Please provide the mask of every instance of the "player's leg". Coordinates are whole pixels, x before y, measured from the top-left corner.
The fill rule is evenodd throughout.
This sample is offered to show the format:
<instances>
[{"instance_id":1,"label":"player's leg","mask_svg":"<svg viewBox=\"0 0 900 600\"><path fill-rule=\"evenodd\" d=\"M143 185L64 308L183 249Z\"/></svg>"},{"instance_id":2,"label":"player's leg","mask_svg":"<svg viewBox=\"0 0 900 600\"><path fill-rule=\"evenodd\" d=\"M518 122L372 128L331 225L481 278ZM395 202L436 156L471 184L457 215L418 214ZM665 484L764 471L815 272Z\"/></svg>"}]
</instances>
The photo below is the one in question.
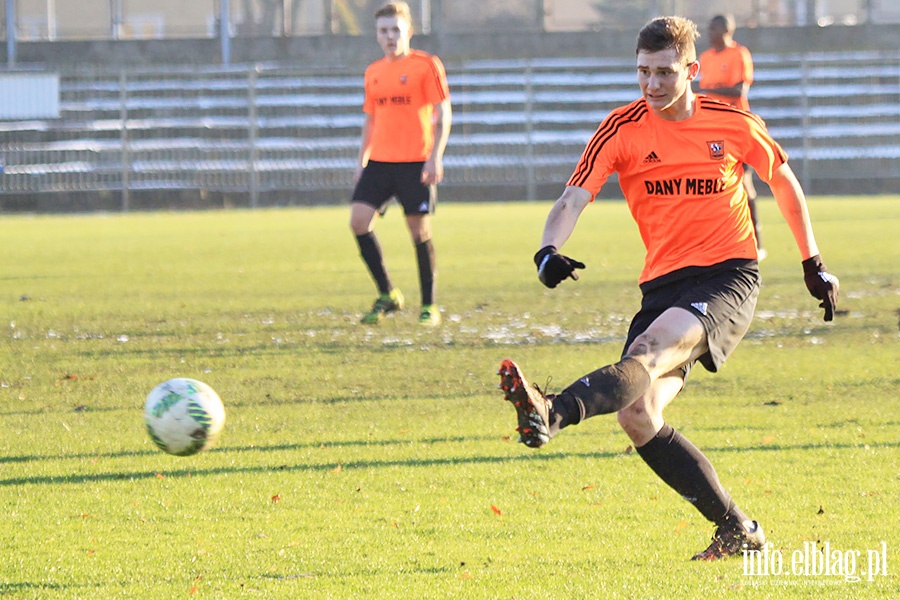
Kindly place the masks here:
<instances>
[{"instance_id":1,"label":"player's leg","mask_svg":"<svg viewBox=\"0 0 900 600\"><path fill-rule=\"evenodd\" d=\"M500 366L501 388L517 410L522 441L532 447L542 446L562 427L617 407L619 422L634 442L640 455L667 484L692 501L705 516L718 525L712 545L693 558L709 560L737 554L744 547L757 550L766 542L762 529L739 510L721 485L711 464L697 448L663 421L662 411L682 389L684 374L697 359L710 371L716 372L749 328L759 291L759 274L754 261L730 261L717 269L711 269L699 276L645 293L641 310L632 321L622 361L589 374L555 397L547 397L528 385L515 363L507 360Z\"/></svg>"},{"instance_id":2,"label":"player's leg","mask_svg":"<svg viewBox=\"0 0 900 600\"><path fill-rule=\"evenodd\" d=\"M379 322L383 315L402 309L403 303L402 293L393 287L385 266L381 247L374 230L374 219L379 210L389 199L391 195L390 185L383 163L370 163L364 170L355 188L351 204L350 227L356 239L363 261L366 265L378 289L379 296L375 301L372 308L362 319L362 323L373 324Z\"/></svg>"},{"instance_id":3,"label":"player's leg","mask_svg":"<svg viewBox=\"0 0 900 600\"><path fill-rule=\"evenodd\" d=\"M641 332L634 336L623 358L618 362L587 374L568 387L553 400L554 412L554 425L560 429L597 415L615 413L627 407L644 395L655 381L672 371L695 360L707 351L706 332L700 320L692 313L680 307L672 307L664 311Z\"/></svg>"},{"instance_id":4,"label":"player's leg","mask_svg":"<svg viewBox=\"0 0 900 600\"><path fill-rule=\"evenodd\" d=\"M563 428L597 415L615 413L630 405L644 395L655 381L670 371L694 360L706 351L705 331L700 321L689 312L680 308L670 308L661 312L648 305L645 298L644 306L632 322L627 346L629 350L619 362L603 367L584 376L555 396L547 397L533 386L529 386L518 366L512 360L504 360L498 372L505 398L516 407L520 441L531 447L539 447L546 443Z\"/></svg>"},{"instance_id":5,"label":"player's leg","mask_svg":"<svg viewBox=\"0 0 900 600\"><path fill-rule=\"evenodd\" d=\"M650 442L665 425L663 411L684 387L685 377L685 369L677 369L659 378L658 378L638 400L617 413L617 418L620 425L631 440L635 448L639 448Z\"/></svg>"},{"instance_id":6,"label":"player's leg","mask_svg":"<svg viewBox=\"0 0 900 600\"><path fill-rule=\"evenodd\" d=\"M664 421L663 410L675 397L683 387L685 372L680 369L656 380L642 397L617 414L619 423L632 441L639 455L662 480L684 498L693 504L702 515L717 526L717 532L746 532L750 534L744 541L757 547L765 543L762 531L734 502L721 483L711 462L697 447ZM723 549L725 544L714 544L716 552L709 556L697 555L697 558L720 558L728 555Z\"/></svg>"},{"instance_id":7,"label":"player's leg","mask_svg":"<svg viewBox=\"0 0 900 600\"><path fill-rule=\"evenodd\" d=\"M695 555L693 559L712 560L740 553L743 548L760 549L765 542L764 532L758 523L749 519L735 504L720 482L710 462L701 451L663 420L662 411L681 389L681 380L693 361L682 370L672 372L656 380L644 396L618 414L619 422L633 441L640 456L666 483L691 502L709 520L717 525L712 543L706 550ZM705 340L706 351L696 359L714 373L733 351L749 329L759 292L759 275L754 263L746 263L734 269L712 274L677 300L677 304L695 309L697 318L702 321L706 334ZM639 337L628 348L631 353L639 342Z\"/></svg>"},{"instance_id":8,"label":"player's leg","mask_svg":"<svg viewBox=\"0 0 900 600\"><path fill-rule=\"evenodd\" d=\"M761 260L765 258L767 253L763 246L761 235L761 225L758 215L756 199L758 195L754 184L753 175L753 169L746 164L742 184L748 196L748 202L750 214L753 225L756 238L759 258Z\"/></svg>"},{"instance_id":9,"label":"player's leg","mask_svg":"<svg viewBox=\"0 0 900 600\"><path fill-rule=\"evenodd\" d=\"M360 254L370 273L377 287L380 294L385 295L391 291L392 286L384 264L383 255L380 244L374 232L373 223L377 209L367 204L353 202L351 206L350 227L356 239Z\"/></svg>"},{"instance_id":10,"label":"player's leg","mask_svg":"<svg viewBox=\"0 0 900 600\"><path fill-rule=\"evenodd\" d=\"M435 326L441 323L440 313L436 304L436 260L432 234L431 216L435 210L437 198L435 186L421 183L422 162L397 164L398 190L398 201L403 206L411 239L415 248L421 296L420 324L427 326Z\"/></svg>"},{"instance_id":11,"label":"player's leg","mask_svg":"<svg viewBox=\"0 0 900 600\"><path fill-rule=\"evenodd\" d=\"M645 292L640 310L632 321L622 360L585 375L551 400L527 385L517 365L511 361L504 361L498 373L505 396L516 408L522 441L530 447L540 447L562 429L596 415L618 412L642 397L655 381L676 369L699 360L709 371L716 371L749 328L759 289L759 274L754 261L736 260ZM710 344L711 333L717 343Z\"/></svg>"},{"instance_id":12,"label":"player's leg","mask_svg":"<svg viewBox=\"0 0 900 600\"><path fill-rule=\"evenodd\" d=\"M407 222L412 240L415 247L421 295L421 304L420 323L424 325L440 325L440 313L435 303L436 283L436 264L435 251L431 231L431 216L427 214L407 216Z\"/></svg>"}]
</instances>

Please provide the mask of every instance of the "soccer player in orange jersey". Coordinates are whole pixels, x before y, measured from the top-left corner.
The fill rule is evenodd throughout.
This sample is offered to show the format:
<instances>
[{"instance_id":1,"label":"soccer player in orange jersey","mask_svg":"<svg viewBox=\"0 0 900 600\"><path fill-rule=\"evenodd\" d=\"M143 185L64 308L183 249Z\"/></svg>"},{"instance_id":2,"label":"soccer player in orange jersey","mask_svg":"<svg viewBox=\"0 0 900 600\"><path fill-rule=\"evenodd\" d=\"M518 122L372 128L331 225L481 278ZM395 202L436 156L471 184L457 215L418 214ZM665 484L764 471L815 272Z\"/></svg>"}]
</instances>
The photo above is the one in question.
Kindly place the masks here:
<instances>
[{"instance_id":1,"label":"soccer player in orange jersey","mask_svg":"<svg viewBox=\"0 0 900 600\"><path fill-rule=\"evenodd\" d=\"M410 48L410 41L413 31L409 6L404 2L390 2L376 11L376 37L385 57L373 63L365 71L364 125L351 205L350 226L356 237L361 255L378 288L379 296L361 322L376 325L383 316L403 308L404 300L401 291L393 287L384 263L382 251L374 232L375 214L382 213L391 198L396 198L404 210L407 225L416 250L422 305L418 323L427 326L438 326L442 320L435 300L435 253L432 241L431 218L436 202L436 186L443 178L442 160L451 126L451 105L444 67L438 57Z\"/></svg>"},{"instance_id":2,"label":"soccer player in orange jersey","mask_svg":"<svg viewBox=\"0 0 900 600\"><path fill-rule=\"evenodd\" d=\"M839 280L827 271L819 255L802 189L787 162L787 156L757 116L692 93L691 82L698 74L695 45L697 30L694 23L678 16L653 19L641 30L637 40L637 77L642 97L609 113L588 143L567 186L548 214L536 260L540 282L552 289L568 278L575 280L583 264L558 252L573 232L579 218L612 173L616 174L647 251L639 281L643 301L631 324L620 361L587 374L551 398L528 384L515 362L504 359L499 371L505 396L516 408L521 441L530 447L542 446L561 430L596 415L614 413L642 459L664 480L716 526L712 544L693 558L711 560L740 553L742 548L759 549L765 542L762 527L737 507L704 454L663 420L663 411L682 389L687 375L696 362L715 373L749 329L760 287L756 245L741 177L743 163L751 164L769 185L798 245L806 287L825 310L825 321L832 321Z\"/></svg>"},{"instance_id":3,"label":"soccer player in orange jersey","mask_svg":"<svg viewBox=\"0 0 900 600\"><path fill-rule=\"evenodd\" d=\"M699 56L700 71L695 82L697 91L710 97L735 106L746 111L750 110L748 95L754 77L752 57L748 49L734 40L735 22L731 15L715 15L708 24L708 33L711 46ZM748 194L749 206L756 236L760 259L767 256L762 244L756 204L757 193L753 181L752 169L745 168L743 183Z\"/></svg>"}]
</instances>

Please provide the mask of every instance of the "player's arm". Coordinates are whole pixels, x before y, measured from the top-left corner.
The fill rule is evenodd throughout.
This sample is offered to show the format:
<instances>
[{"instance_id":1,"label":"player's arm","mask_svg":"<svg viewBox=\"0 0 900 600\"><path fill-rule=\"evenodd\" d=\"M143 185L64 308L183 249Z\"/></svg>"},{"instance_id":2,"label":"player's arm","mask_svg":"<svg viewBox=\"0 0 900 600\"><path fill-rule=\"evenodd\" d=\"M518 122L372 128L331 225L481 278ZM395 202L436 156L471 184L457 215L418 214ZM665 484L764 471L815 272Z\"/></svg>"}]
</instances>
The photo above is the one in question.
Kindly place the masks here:
<instances>
[{"instance_id":1,"label":"player's arm","mask_svg":"<svg viewBox=\"0 0 900 600\"><path fill-rule=\"evenodd\" d=\"M562 194L552 207L545 222L541 245L546 246L550 245L561 248L573 232L579 218L585 208L590 202L592 198L591 194L583 188L575 186L567 186Z\"/></svg>"},{"instance_id":2,"label":"player's arm","mask_svg":"<svg viewBox=\"0 0 900 600\"><path fill-rule=\"evenodd\" d=\"M749 87L745 82L740 82L732 86L725 86L713 88L705 88L701 87L698 91L701 93L712 93L724 96L738 98L747 94Z\"/></svg>"},{"instance_id":3,"label":"player's arm","mask_svg":"<svg viewBox=\"0 0 900 600\"><path fill-rule=\"evenodd\" d=\"M428 185L440 183L443 179L443 171L442 160L449 136L452 122L452 112L450 100L446 99L440 103L434 105L433 118L433 124L434 142L431 154L426 161L422 175L422 182Z\"/></svg>"},{"instance_id":4,"label":"player's arm","mask_svg":"<svg viewBox=\"0 0 900 600\"><path fill-rule=\"evenodd\" d=\"M702 76L702 69L700 79L695 79L693 85L693 90L698 93L707 94L717 94L723 96L738 98L745 95L749 92L749 83L742 81L730 86L714 84L714 87L709 87L705 85Z\"/></svg>"},{"instance_id":5,"label":"player's arm","mask_svg":"<svg viewBox=\"0 0 900 600\"><path fill-rule=\"evenodd\" d=\"M810 294L823 302L819 306L825 309L825 321L832 321L839 288L838 278L828 272L821 259L814 235L806 201L801 185L789 165L785 162L775 171L769 184L778 206L792 233L801 255L805 281Z\"/></svg>"},{"instance_id":6,"label":"player's arm","mask_svg":"<svg viewBox=\"0 0 900 600\"><path fill-rule=\"evenodd\" d=\"M791 231L799 249L803 260L819 253L812 228L805 196L798 180L788 164L784 163L776 169L769 184L779 208Z\"/></svg>"},{"instance_id":7,"label":"player's arm","mask_svg":"<svg viewBox=\"0 0 900 600\"><path fill-rule=\"evenodd\" d=\"M558 253L558 249L562 247L572 234L582 212L592 199L592 194L583 188L575 186L567 186L562 194L552 207L546 219L540 249L534 258L540 280L545 286L553 288L567 278L578 279L575 269L583 269L585 264Z\"/></svg>"},{"instance_id":8,"label":"player's arm","mask_svg":"<svg viewBox=\"0 0 900 600\"><path fill-rule=\"evenodd\" d=\"M372 139L372 133L374 125L374 114L364 113L365 117L362 127L360 149L354 175L354 180L357 181L368 162L371 153Z\"/></svg>"}]
</instances>

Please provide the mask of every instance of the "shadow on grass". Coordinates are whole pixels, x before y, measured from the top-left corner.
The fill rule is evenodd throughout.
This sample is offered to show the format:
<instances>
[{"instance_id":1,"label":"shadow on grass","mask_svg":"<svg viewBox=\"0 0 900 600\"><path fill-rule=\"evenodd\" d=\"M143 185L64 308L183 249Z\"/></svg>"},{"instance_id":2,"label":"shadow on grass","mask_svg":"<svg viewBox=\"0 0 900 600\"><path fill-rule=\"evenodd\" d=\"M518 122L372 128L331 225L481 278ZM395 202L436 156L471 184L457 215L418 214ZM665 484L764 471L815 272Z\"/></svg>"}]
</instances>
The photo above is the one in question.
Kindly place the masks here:
<instances>
[{"instance_id":1,"label":"shadow on grass","mask_svg":"<svg viewBox=\"0 0 900 600\"><path fill-rule=\"evenodd\" d=\"M95 483L111 481L154 479L162 475L167 478L190 477L272 472L319 472L334 471L335 463L326 463L291 465L239 467L235 466L200 469L183 469L152 471L141 471L48 476L20 477L0 480L0 487L24 485L53 485ZM514 462L526 461L549 461L572 457L595 458L610 458L622 455L621 453L605 452L606 453L566 453L521 455L516 457L502 456L477 456L424 459L413 459L376 461L350 461L340 463L342 472L357 469L404 467L414 468Z\"/></svg>"},{"instance_id":2,"label":"shadow on grass","mask_svg":"<svg viewBox=\"0 0 900 600\"><path fill-rule=\"evenodd\" d=\"M230 446L214 447L204 452L207 454L242 452L267 452L290 451L309 449L352 447L383 447L399 445L420 444L455 443L480 443L497 439L497 436L458 436L437 438L376 440L360 440L328 441L320 440L304 443L251 446ZM130 458L144 456L160 456L160 451L151 449L147 450L100 453L91 453L43 455L0 456L0 464L11 463L43 462L55 460L79 460L103 458L115 459L120 458Z\"/></svg>"},{"instance_id":3,"label":"shadow on grass","mask_svg":"<svg viewBox=\"0 0 900 600\"><path fill-rule=\"evenodd\" d=\"M62 591L70 588L70 586L53 583L48 583L24 581L25 582L0 582L0 595L15 594L22 594L27 592L34 593L45 590Z\"/></svg>"},{"instance_id":4,"label":"shadow on grass","mask_svg":"<svg viewBox=\"0 0 900 600\"><path fill-rule=\"evenodd\" d=\"M226 405L229 410L236 408L251 408L255 409L270 406L295 405L312 406L320 405L327 406L348 403L389 401L408 401L419 400L424 401L468 399L482 396L481 390L468 391L463 390L454 394L438 392L428 395L417 393L400 394L388 397L381 395L349 394L324 397L316 397L280 398L269 395L263 400L255 399L228 401ZM143 401L138 404L99 407L87 406L81 407L45 408L0 412L0 419L7 417L24 416L66 415L79 412L83 414L124 411L129 412L139 411L143 409Z\"/></svg>"},{"instance_id":5,"label":"shadow on grass","mask_svg":"<svg viewBox=\"0 0 900 600\"><path fill-rule=\"evenodd\" d=\"M138 480L158 478L160 474L168 478L225 475L282 471L287 472L318 472L333 471L336 465L331 462L311 464L242 467L234 466L199 469L186 469L141 471L23 477L0 479L0 487L27 485L53 485L95 483L107 481ZM378 469L398 467L418 468L532 461L554 461L569 458L596 459L610 459L623 457L622 452L557 452L553 453L539 452L512 456L504 455L392 460L352 461L339 463L342 471L358 469ZM876 444L821 444L769 445L754 447L739 447L709 448L708 452L768 452L791 451L846 450L868 448L900 448L900 442ZM285 450L308 448L315 444L256 448L252 447L243 449L223 448L220 452L269 450L274 449ZM395 443L384 441L374 443L380 446ZM359 446L370 442L358 442ZM123 454L132 457L132 452Z\"/></svg>"},{"instance_id":6,"label":"shadow on grass","mask_svg":"<svg viewBox=\"0 0 900 600\"><path fill-rule=\"evenodd\" d=\"M258 359L262 357L293 357L298 351L306 349L313 350L319 354L344 356L350 349L374 354L391 353L400 348L405 348L421 343L429 343L437 347L445 347L444 343L422 337L421 331L408 334L409 341L372 341L361 337L357 338L348 337L344 340L313 343L307 340L290 340L277 343L273 342L241 346L211 345L205 346L199 345L188 347L183 346L163 348L155 347L150 348L120 347L102 348L83 350L73 353L82 358L94 360L109 358L121 358L124 354L130 357L153 358L172 357L176 358L193 357L213 359L251 357ZM152 334L146 334L127 332L129 338L139 339L140 337L153 338Z\"/></svg>"}]
</instances>

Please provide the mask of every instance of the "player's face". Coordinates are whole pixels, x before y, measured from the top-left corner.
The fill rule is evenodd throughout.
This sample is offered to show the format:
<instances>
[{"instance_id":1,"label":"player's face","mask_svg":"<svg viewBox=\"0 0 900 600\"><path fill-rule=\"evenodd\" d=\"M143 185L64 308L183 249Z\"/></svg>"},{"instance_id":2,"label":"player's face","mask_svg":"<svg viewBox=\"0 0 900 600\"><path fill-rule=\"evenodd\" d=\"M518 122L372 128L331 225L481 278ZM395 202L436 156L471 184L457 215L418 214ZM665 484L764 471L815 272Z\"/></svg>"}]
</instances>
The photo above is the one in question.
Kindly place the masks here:
<instances>
[{"instance_id":1,"label":"player's face","mask_svg":"<svg viewBox=\"0 0 900 600\"><path fill-rule=\"evenodd\" d=\"M718 21L712 21L708 27L708 33L711 44L716 47L724 46L725 41L725 36L728 32L726 26Z\"/></svg>"},{"instance_id":2,"label":"player's face","mask_svg":"<svg viewBox=\"0 0 900 600\"><path fill-rule=\"evenodd\" d=\"M648 105L658 116L671 120L679 120L691 115L693 95L690 89L690 83L697 75L700 66L695 62L685 65L673 48L657 52L639 51L637 59L637 70L640 89Z\"/></svg>"},{"instance_id":3,"label":"player's face","mask_svg":"<svg viewBox=\"0 0 900 600\"><path fill-rule=\"evenodd\" d=\"M410 48L411 28L410 24L406 19L395 16L388 17L379 17L376 21L376 38L386 57L398 57L408 54Z\"/></svg>"}]
</instances>

